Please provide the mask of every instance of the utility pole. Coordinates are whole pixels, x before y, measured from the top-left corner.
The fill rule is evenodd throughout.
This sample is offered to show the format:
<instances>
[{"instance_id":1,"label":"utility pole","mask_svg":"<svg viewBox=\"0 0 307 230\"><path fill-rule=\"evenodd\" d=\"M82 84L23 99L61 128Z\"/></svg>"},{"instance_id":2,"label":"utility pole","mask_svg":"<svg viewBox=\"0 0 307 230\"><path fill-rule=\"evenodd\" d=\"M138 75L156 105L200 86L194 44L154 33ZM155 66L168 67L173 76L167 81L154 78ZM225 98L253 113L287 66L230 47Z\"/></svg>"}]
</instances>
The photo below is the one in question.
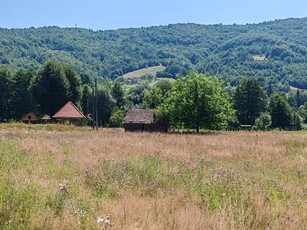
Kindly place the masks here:
<instances>
[{"instance_id":1,"label":"utility pole","mask_svg":"<svg viewBox=\"0 0 307 230\"><path fill-rule=\"evenodd\" d=\"M97 97L98 99L97 92L97 77L95 80L95 115L96 119L95 117L96 123L96 129L98 132L98 101Z\"/></svg>"},{"instance_id":2,"label":"utility pole","mask_svg":"<svg viewBox=\"0 0 307 230\"><path fill-rule=\"evenodd\" d=\"M92 128L94 131L95 127L95 89L93 85L92 86Z\"/></svg>"}]
</instances>

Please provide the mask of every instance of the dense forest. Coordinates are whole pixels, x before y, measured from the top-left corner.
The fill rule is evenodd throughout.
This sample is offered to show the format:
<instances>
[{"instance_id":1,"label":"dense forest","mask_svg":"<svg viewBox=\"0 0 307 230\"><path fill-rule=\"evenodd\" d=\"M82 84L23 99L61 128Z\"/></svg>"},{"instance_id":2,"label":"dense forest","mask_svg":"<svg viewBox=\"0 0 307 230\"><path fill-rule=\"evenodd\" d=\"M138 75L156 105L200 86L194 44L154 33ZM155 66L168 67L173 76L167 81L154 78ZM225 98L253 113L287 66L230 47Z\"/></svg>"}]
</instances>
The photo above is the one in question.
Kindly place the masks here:
<instances>
[{"instance_id":1,"label":"dense forest","mask_svg":"<svg viewBox=\"0 0 307 230\"><path fill-rule=\"evenodd\" d=\"M160 77L175 78L180 75L186 75L189 70L204 74L217 75L232 86L237 86L241 78L257 78L264 87L270 86L270 90L290 91L290 86L302 89L307 89L306 65L307 47L307 18L270 21L258 24L236 25L220 25L176 24L165 26L158 26L146 28L134 28L103 31L94 31L89 29L49 27L21 29L0 29L0 63L8 66L16 71L20 68L33 68L37 70L44 63L49 60L56 60L70 65L81 75L83 83L87 83L95 77L114 79L126 73L146 67L161 65L167 68L157 74Z\"/></svg>"}]
</instances>

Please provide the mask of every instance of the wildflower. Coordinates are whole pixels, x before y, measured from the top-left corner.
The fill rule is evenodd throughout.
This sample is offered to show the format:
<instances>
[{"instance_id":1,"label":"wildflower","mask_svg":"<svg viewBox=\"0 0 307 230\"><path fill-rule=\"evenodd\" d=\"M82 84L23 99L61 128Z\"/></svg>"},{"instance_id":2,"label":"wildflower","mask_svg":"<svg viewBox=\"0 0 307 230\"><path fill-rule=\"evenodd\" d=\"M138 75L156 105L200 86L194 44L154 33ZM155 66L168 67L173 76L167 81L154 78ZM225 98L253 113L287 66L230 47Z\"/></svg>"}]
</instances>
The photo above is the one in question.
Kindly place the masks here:
<instances>
[{"instance_id":1,"label":"wildflower","mask_svg":"<svg viewBox=\"0 0 307 230\"><path fill-rule=\"evenodd\" d=\"M97 217L97 223L101 224L102 228L102 230L112 229L110 228L115 224L111 224L110 215L107 215L105 218Z\"/></svg>"},{"instance_id":2,"label":"wildflower","mask_svg":"<svg viewBox=\"0 0 307 230\"><path fill-rule=\"evenodd\" d=\"M83 217L86 215L86 211L82 210L83 209L79 209L75 211L75 214Z\"/></svg>"},{"instance_id":3,"label":"wildflower","mask_svg":"<svg viewBox=\"0 0 307 230\"><path fill-rule=\"evenodd\" d=\"M63 191L68 194L67 187L69 183L69 181L68 180L64 180L62 184L61 182L59 185L61 191Z\"/></svg>"},{"instance_id":4,"label":"wildflower","mask_svg":"<svg viewBox=\"0 0 307 230\"><path fill-rule=\"evenodd\" d=\"M270 227L266 227L265 230L270 230Z\"/></svg>"},{"instance_id":5,"label":"wildflower","mask_svg":"<svg viewBox=\"0 0 307 230\"><path fill-rule=\"evenodd\" d=\"M227 194L224 193L221 195L225 196Z\"/></svg>"},{"instance_id":6,"label":"wildflower","mask_svg":"<svg viewBox=\"0 0 307 230\"><path fill-rule=\"evenodd\" d=\"M105 224L111 225L109 224L111 224L110 219L110 217L108 216L106 216Z\"/></svg>"},{"instance_id":7,"label":"wildflower","mask_svg":"<svg viewBox=\"0 0 307 230\"><path fill-rule=\"evenodd\" d=\"M66 188L66 184L62 183L64 184L60 183L59 187L60 185L60 190L65 190Z\"/></svg>"},{"instance_id":8,"label":"wildflower","mask_svg":"<svg viewBox=\"0 0 307 230\"><path fill-rule=\"evenodd\" d=\"M103 223L104 221L104 219L100 217L95 218L97 219L97 223Z\"/></svg>"}]
</instances>

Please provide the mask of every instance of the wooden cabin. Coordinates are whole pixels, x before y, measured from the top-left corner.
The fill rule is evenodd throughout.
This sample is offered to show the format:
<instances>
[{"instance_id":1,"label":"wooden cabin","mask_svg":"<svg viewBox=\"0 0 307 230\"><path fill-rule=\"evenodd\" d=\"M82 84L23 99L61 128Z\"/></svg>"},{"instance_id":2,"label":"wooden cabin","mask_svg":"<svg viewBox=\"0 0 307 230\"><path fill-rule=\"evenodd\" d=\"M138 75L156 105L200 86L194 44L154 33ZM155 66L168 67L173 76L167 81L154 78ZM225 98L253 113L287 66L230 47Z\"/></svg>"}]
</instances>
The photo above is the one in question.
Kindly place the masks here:
<instances>
[{"instance_id":1,"label":"wooden cabin","mask_svg":"<svg viewBox=\"0 0 307 230\"><path fill-rule=\"evenodd\" d=\"M167 128L161 124L157 122L156 121L154 117L154 111L151 109L133 109L126 111L124 120L124 124L123 124L125 131L142 131L155 132L153 131L162 132L166 132Z\"/></svg>"},{"instance_id":2,"label":"wooden cabin","mask_svg":"<svg viewBox=\"0 0 307 230\"><path fill-rule=\"evenodd\" d=\"M36 115L32 112L30 112L28 113L21 118L22 122L29 124L35 124L39 122L39 120Z\"/></svg>"}]
</instances>

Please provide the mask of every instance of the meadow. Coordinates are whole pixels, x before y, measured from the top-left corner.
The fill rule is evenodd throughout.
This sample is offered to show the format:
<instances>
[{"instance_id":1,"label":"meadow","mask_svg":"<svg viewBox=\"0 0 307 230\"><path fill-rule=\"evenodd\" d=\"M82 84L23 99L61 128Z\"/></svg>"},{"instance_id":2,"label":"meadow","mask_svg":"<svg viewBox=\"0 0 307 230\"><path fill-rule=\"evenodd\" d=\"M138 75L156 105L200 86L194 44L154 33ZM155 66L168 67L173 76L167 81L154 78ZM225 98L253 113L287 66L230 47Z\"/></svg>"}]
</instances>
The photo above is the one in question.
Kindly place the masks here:
<instances>
[{"instance_id":1,"label":"meadow","mask_svg":"<svg viewBox=\"0 0 307 230\"><path fill-rule=\"evenodd\" d=\"M203 135L146 133L126 133L121 129L102 129L95 131L85 128L75 128L71 126L13 125L0 125L0 229L189 229L307 229L307 132L214 132Z\"/></svg>"}]
</instances>

